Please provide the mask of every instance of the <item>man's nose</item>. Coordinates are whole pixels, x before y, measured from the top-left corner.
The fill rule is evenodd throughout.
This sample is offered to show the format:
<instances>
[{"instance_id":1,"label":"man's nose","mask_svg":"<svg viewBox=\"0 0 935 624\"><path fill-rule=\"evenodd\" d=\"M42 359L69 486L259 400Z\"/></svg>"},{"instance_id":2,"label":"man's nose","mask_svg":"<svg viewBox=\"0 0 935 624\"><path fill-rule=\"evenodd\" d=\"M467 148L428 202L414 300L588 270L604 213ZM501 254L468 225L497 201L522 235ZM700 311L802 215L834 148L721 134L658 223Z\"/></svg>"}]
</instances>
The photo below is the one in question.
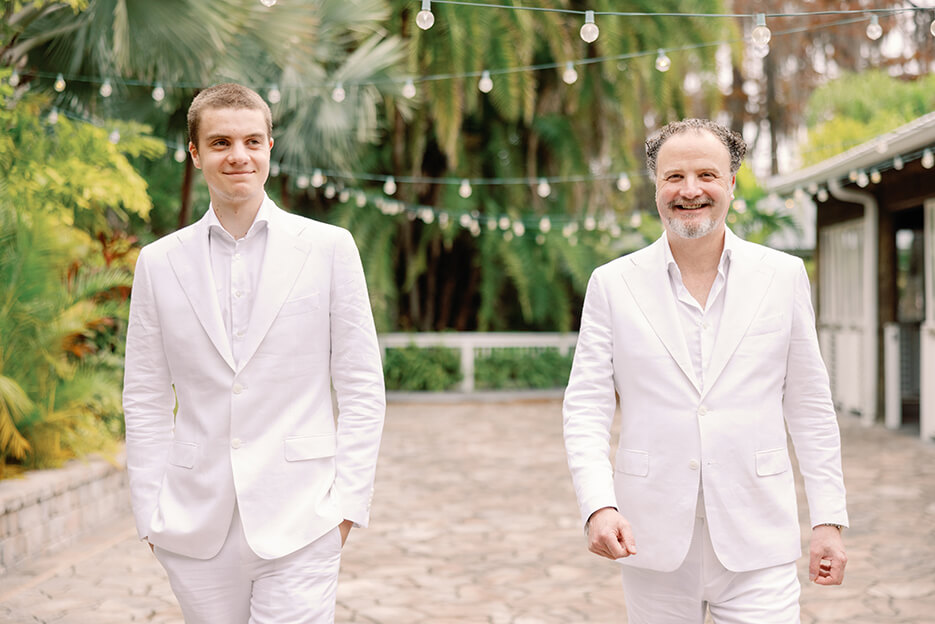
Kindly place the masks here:
<instances>
[{"instance_id":1,"label":"man's nose","mask_svg":"<svg viewBox=\"0 0 935 624\"><path fill-rule=\"evenodd\" d=\"M683 181L680 191L681 195L685 197L696 197L703 193L697 179L691 176L686 176Z\"/></svg>"},{"instance_id":2,"label":"man's nose","mask_svg":"<svg viewBox=\"0 0 935 624\"><path fill-rule=\"evenodd\" d=\"M228 160L235 162L240 162L246 160L247 156L247 152L246 148L243 144L235 142L232 146L228 153Z\"/></svg>"}]
</instances>

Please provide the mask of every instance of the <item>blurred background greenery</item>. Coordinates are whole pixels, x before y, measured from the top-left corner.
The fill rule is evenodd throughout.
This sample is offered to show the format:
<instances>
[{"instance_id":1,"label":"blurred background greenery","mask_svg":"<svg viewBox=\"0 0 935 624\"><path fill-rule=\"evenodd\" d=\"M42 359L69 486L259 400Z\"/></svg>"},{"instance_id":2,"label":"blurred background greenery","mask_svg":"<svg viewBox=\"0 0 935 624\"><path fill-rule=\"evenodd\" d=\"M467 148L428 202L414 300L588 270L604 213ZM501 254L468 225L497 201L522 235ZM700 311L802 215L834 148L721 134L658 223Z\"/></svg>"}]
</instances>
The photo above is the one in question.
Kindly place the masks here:
<instances>
[{"instance_id":1,"label":"blurred background greenery","mask_svg":"<svg viewBox=\"0 0 935 624\"><path fill-rule=\"evenodd\" d=\"M589 273L598 265L643 245L661 233L642 156L645 136L668 121L689 116L714 117L747 136L752 156L740 172L731 227L746 238L765 243L773 233L798 224L764 199L756 177L779 172L784 160L807 164L839 152L933 109L931 12L883 13L886 37L868 40L866 8L906 10L905 1L793 0L784 7L803 15L771 23L775 33L766 53L749 41L750 16L767 6L758 0L697 0L689 18L681 1L541 0L543 9L645 12L640 17L600 16L600 38L588 45L580 37L581 13L512 10L432 3L435 25L425 32L414 25L421 3L413 0L283 0L270 8L256 0L5 0L0 28L0 413L0 475L115 447L122 433L120 394L128 292L138 247L199 218L207 207L207 193L185 152L185 112L197 89L227 80L249 85L271 100L276 144L268 192L283 208L350 228L362 253L378 331L574 331ZM476 360L478 388L561 387L568 375L568 355L504 350ZM438 391L456 386L462 376L453 351L390 348L385 361L388 388ZM491 69L495 87L487 94L477 88L478 74ZM656 69L657 50L665 50L672 65L666 72ZM389 175L399 182L389 196L383 189ZM847 15L825 14L826 9L858 11ZM469 194L457 182L473 180Z\"/></svg>"}]
</instances>

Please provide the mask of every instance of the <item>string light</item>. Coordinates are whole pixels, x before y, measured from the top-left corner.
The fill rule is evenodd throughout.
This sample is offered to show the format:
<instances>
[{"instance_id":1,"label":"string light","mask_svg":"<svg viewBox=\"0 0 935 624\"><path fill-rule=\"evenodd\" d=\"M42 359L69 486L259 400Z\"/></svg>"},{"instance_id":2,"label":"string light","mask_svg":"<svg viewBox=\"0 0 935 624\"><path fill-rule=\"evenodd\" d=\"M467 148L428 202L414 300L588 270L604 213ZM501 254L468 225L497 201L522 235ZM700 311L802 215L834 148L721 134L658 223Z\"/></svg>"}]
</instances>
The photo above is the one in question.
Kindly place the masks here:
<instances>
[{"instance_id":1,"label":"string light","mask_svg":"<svg viewBox=\"0 0 935 624\"><path fill-rule=\"evenodd\" d=\"M397 189L397 185L393 176L388 176L383 186L383 192L387 195L394 195Z\"/></svg>"},{"instance_id":2,"label":"string light","mask_svg":"<svg viewBox=\"0 0 935 624\"><path fill-rule=\"evenodd\" d=\"M120 140L121 136L119 130L115 129L109 134L108 140L112 143L116 145Z\"/></svg>"},{"instance_id":3,"label":"string light","mask_svg":"<svg viewBox=\"0 0 935 624\"><path fill-rule=\"evenodd\" d=\"M52 125L58 124L59 117L59 113L57 108L53 107L47 118L48 123Z\"/></svg>"},{"instance_id":4,"label":"string light","mask_svg":"<svg viewBox=\"0 0 935 624\"><path fill-rule=\"evenodd\" d=\"M893 158L893 168L898 171L902 170L904 167L904 162L901 156L898 155Z\"/></svg>"},{"instance_id":5,"label":"string light","mask_svg":"<svg viewBox=\"0 0 935 624\"><path fill-rule=\"evenodd\" d=\"M162 102L165 98L166 93L164 89L160 83L156 83L156 85L152 92L152 99L157 102Z\"/></svg>"},{"instance_id":6,"label":"string light","mask_svg":"<svg viewBox=\"0 0 935 624\"><path fill-rule=\"evenodd\" d=\"M551 193L551 186L546 178L540 178L538 182L536 191L539 197L544 198L548 197Z\"/></svg>"},{"instance_id":7,"label":"string light","mask_svg":"<svg viewBox=\"0 0 935 624\"><path fill-rule=\"evenodd\" d=\"M927 148L923 151L921 162L922 166L927 169L931 169L935 164L935 158L931 149Z\"/></svg>"},{"instance_id":8,"label":"string light","mask_svg":"<svg viewBox=\"0 0 935 624\"><path fill-rule=\"evenodd\" d=\"M879 39L883 33L883 27L879 24L879 20L877 15L872 15L871 20L866 29L866 34L869 39L874 41Z\"/></svg>"},{"instance_id":9,"label":"string light","mask_svg":"<svg viewBox=\"0 0 935 624\"><path fill-rule=\"evenodd\" d=\"M99 93L101 97L106 98L110 97L113 93L113 89L110 80L106 79L99 89Z\"/></svg>"},{"instance_id":10,"label":"string light","mask_svg":"<svg viewBox=\"0 0 935 624\"><path fill-rule=\"evenodd\" d=\"M458 192L459 196L465 199L469 198L472 194L472 188L470 183L468 179L462 179L459 187Z\"/></svg>"},{"instance_id":11,"label":"string light","mask_svg":"<svg viewBox=\"0 0 935 624\"><path fill-rule=\"evenodd\" d=\"M856 182L859 187L864 189L869 183L869 179L868 175L865 171L861 170L858 174Z\"/></svg>"},{"instance_id":12,"label":"string light","mask_svg":"<svg viewBox=\"0 0 935 624\"><path fill-rule=\"evenodd\" d=\"M270 166L270 175L273 177L278 177L281 171L280 163L273 161Z\"/></svg>"},{"instance_id":13,"label":"string light","mask_svg":"<svg viewBox=\"0 0 935 624\"><path fill-rule=\"evenodd\" d=\"M274 84L268 91L267 96L268 101L272 104L278 104L281 100L281 93L277 85Z\"/></svg>"},{"instance_id":14,"label":"string light","mask_svg":"<svg viewBox=\"0 0 935 624\"><path fill-rule=\"evenodd\" d=\"M483 70L482 75L479 81L478 86L479 90L484 93L489 93L493 88L493 83L492 79L488 70Z\"/></svg>"},{"instance_id":15,"label":"string light","mask_svg":"<svg viewBox=\"0 0 935 624\"><path fill-rule=\"evenodd\" d=\"M628 175L624 172L619 174L616 183L616 187L619 191L624 192L628 191L632 185Z\"/></svg>"},{"instance_id":16,"label":"string light","mask_svg":"<svg viewBox=\"0 0 935 624\"><path fill-rule=\"evenodd\" d=\"M332 91L331 96L334 101L338 103L343 102L346 98L346 92L343 86L343 83L339 82Z\"/></svg>"},{"instance_id":17,"label":"string light","mask_svg":"<svg viewBox=\"0 0 935 624\"><path fill-rule=\"evenodd\" d=\"M817 191L817 197L818 201L822 202L826 202L829 198L829 194L826 188L822 187Z\"/></svg>"},{"instance_id":18,"label":"string light","mask_svg":"<svg viewBox=\"0 0 935 624\"><path fill-rule=\"evenodd\" d=\"M178 147L174 153L174 160L179 163L183 163L186 159L186 152L182 147Z\"/></svg>"},{"instance_id":19,"label":"string light","mask_svg":"<svg viewBox=\"0 0 935 624\"><path fill-rule=\"evenodd\" d=\"M593 42L599 37L599 29L594 20L594 10L587 10L585 13L585 22L580 29L579 34L582 40L589 44Z\"/></svg>"},{"instance_id":20,"label":"string light","mask_svg":"<svg viewBox=\"0 0 935 624\"><path fill-rule=\"evenodd\" d=\"M933 37L935 37L935 20L934 18L932 22L930 25L930 32Z\"/></svg>"},{"instance_id":21,"label":"string light","mask_svg":"<svg viewBox=\"0 0 935 624\"><path fill-rule=\"evenodd\" d=\"M551 220L548 216L543 216L540 220L538 225L540 232L544 233L548 233L551 229L552 225Z\"/></svg>"},{"instance_id":22,"label":"string light","mask_svg":"<svg viewBox=\"0 0 935 624\"><path fill-rule=\"evenodd\" d=\"M572 84L576 82L578 77L578 74L573 63L571 61L567 61L562 76L562 80L567 84Z\"/></svg>"},{"instance_id":23,"label":"string light","mask_svg":"<svg viewBox=\"0 0 935 624\"><path fill-rule=\"evenodd\" d=\"M322 169L315 169L312 176L310 181L313 187L320 188L324 184L326 179L321 170Z\"/></svg>"},{"instance_id":24,"label":"string light","mask_svg":"<svg viewBox=\"0 0 935 624\"><path fill-rule=\"evenodd\" d=\"M762 13L757 13L755 19L755 26L752 31L751 38L754 44L761 46L767 45L769 43L772 34L770 30L766 25L766 16Z\"/></svg>"},{"instance_id":25,"label":"string light","mask_svg":"<svg viewBox=\"0 0 935 624\"><path fill-rule=\"evenodd\" d=\"M870 173L870 181L875 184L881 183L882 178L881 173L876 169L872 169Z\"/></svg>"},{"instance_id":26,"label":"string light","mask_svg":"<svg viewBox=\"0 0 935 624\"><path fill-rule=\"evenodd\" d=\"M18 86L20 82L20 76L17 70L14 70L9 78L9 84L14 87Z\"/></svg>"},{"instance_id":27,"label":"string light","mask_svg":"<svg viewBox=\"0 0 935 624\"><path fill-rule=\"evenodd\" d=\"M422 0L422 5L420 10L416 17L416 23L419 28L423 30L428 30L434 25L435 19L431 9L431 0Z\"/></svg>"},{"instance_id":28,"label":"string light","mask_svg":"<svg viewBox=\"0 0 935 624\"><path fill-rule=\"evenodd\" d=\"M325 198L330 199L334 198L336 194L336 190L333 184L328 184L325 188L323 193Z\"/></svg>"},{"instance_id":29,"label":"string light","mask_svg":"<svg viewBox=\"0 0 935 624\"><path fill-rule=\"evenodd\" d=\"M277 0L260 0L260 3L264 6L268 8L274 6L277 2Z\"/></svg>"},{"instance_id":30,"label":"string light","mask_svg":"<svg viewBox=\"0 0 935 624\"><path fill-rule=\"evenodd\" d=\"M416 88L412 79L407 79L407 80L403 87L401 92L404 97L408 99L412 99L416 94Z\"/></svg>"},{"instance_id":31,"label":"string light","mask_svg":"<svg viewBox=\"0 0 935 624\"><path fill-rule=\"evenodd\" d=\"M666 54L664 50L660 49L659 48L655 62L655 67L658 71L663 72L667 72L671 67L671 60Z\"/></svg>"},{"instance_id":32,"label":"string light","mask_svg":"<svg viewBox=\"0 0 935 624\"><path fill-rule=\"evenodd\" d=\"M66 87L66 83L62 74L63 73L59 73L56 78L53 87L55 91L60 93L64 91Z\"/></svg>"}]
</instances>

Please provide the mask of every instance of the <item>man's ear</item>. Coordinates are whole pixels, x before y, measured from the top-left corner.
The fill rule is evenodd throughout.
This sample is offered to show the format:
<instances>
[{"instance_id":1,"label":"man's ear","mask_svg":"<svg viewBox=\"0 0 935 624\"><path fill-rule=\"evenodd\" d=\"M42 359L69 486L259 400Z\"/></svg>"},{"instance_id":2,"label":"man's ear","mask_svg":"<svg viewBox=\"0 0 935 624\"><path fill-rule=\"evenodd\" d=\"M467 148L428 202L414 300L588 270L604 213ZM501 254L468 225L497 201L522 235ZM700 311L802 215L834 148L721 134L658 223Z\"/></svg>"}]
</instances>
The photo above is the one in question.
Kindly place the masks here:
<instances>
[{"instance_id":1,"label":"man's ear","mask_svg":"<svg viewBox=\"0 0 935 624\"><path fill-rule=\"evenodd\" d=\"M274 139L271 137L270 136L269 143L269 149L272 150L274 143Z\"/></svg>"},{"instance_id":2,"label":"man's ear","mask_svg":"<svg viewBox=\"0 0 935 624\"><path fill-rule=\"evenodd\" d=\"M198 155L198 151L196 146L190 141L188 145L188 150L191 155L195 168L201 169L200 160Z\"/></svg>"}]
</instances>

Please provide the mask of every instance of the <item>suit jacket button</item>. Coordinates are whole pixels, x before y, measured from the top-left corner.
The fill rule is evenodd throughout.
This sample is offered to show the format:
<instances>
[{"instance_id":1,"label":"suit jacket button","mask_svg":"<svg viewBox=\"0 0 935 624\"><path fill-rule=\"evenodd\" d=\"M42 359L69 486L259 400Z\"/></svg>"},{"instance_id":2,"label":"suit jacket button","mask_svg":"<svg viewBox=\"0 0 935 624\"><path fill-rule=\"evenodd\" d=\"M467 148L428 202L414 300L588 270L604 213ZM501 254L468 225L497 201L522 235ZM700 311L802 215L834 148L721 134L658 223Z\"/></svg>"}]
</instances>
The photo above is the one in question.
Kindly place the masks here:
<instances>
[{"instance_id":1,"label":"suit jacket button","mask_svg":"<svg viewBox=\"0 0 935 624\"><path fill-rule=\"evenodd\" d=\"M238 449L240 448L242 443L240 439L238 438L233 438L231 441L231 447L234 449Z\"/></svg>"},{"instance_id":2,"label":"suit jacket button","mask_svg":"<svg viewBox=\"0 0 935 624\"><path fill-rule=\"evenodd\" d=\"M693 470L697 470L699 467L699 463L698 461L693 459L694 460L690 460L689 465L690 469Z\"/></svg>"},{"instance_id":3,"label":"suit jacket button","mask_svg":"<svg viewBox=\"0 0 935 624\"><path fill-rule=\"evenodd\" d=\"M244 390L243 386L239 383L235 383L232 388L233 393L236 394L241 394Z\"/></svg>"}]
</instances>

